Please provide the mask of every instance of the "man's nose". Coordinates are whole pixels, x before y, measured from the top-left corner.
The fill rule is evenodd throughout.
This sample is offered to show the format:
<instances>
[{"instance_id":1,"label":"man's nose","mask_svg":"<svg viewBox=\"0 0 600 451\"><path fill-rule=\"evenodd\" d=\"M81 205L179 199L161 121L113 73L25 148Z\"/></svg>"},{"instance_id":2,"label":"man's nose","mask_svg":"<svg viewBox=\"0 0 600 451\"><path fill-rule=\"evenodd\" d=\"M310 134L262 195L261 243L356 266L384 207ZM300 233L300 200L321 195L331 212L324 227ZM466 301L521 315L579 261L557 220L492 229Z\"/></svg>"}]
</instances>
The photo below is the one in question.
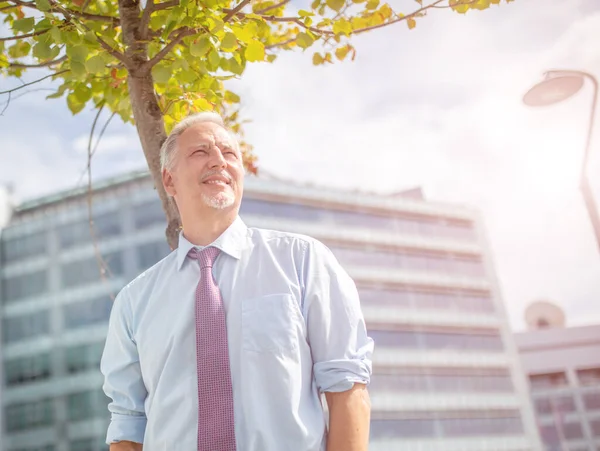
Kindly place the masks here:
<instances>
[{"instance_id":1,"label":"man's nose","mask_svg":"<svg viewBox=\"0 0 600 451\"><path fill-rule=\"evenodd\" d=\"M209 164L212 169L219 168L225 168L227 164L226 160L219 149L215 148L211 153L211 157L209 163Z\"/></svg>"}]
</instances>

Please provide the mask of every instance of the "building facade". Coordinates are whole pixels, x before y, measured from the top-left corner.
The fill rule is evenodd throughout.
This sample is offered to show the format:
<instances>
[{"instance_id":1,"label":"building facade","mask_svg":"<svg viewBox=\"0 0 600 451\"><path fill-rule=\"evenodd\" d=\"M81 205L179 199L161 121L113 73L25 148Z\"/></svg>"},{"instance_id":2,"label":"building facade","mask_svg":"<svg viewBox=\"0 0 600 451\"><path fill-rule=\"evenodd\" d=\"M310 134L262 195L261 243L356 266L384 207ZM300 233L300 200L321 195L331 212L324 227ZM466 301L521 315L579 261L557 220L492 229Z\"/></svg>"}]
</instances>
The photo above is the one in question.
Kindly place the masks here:
<instances>
[{"instance_id":1,"label":"building facade","mask_svg":"<svg viewBox=\"0 0 600 451\"><path fill-rule=\"evenodd\" d=\"M240 214L248 225L311 235L327 244L357 283L369 333L375 339L374 373L370 390L372 400L371 451L539 451L541 446L525 380L505 314L482 224L476 212L465 208L427 202L416 192L390 197L326 190L249 176ZM97 184L93 198L94 233L105 272L100 276L99 263L90 235L86 192L73 190L22 204L2 234L0 275L3 385L2 389L3 451L97 451L106 449L104 441L108 418L98 365L106 334L112 296L130 280L168 253L164 238L164 217L150 178L144 173L135 173Z\"/></svg>"},{"instance_id":2,"label":"building facade","mask_svg":"<svg viewBox=\"0 0 600 451\"><path fill-rule=\"evenodd\" d=\"M540 315L536 328L516 335L516 341L521 357L523 367L529 379L532 400L545 451L600 451L600 325L564 328L564 324L553 324L553 315L544 316ZM542 310L537 313L553 313L547 307Z\"/></svg>"}]
</instances>

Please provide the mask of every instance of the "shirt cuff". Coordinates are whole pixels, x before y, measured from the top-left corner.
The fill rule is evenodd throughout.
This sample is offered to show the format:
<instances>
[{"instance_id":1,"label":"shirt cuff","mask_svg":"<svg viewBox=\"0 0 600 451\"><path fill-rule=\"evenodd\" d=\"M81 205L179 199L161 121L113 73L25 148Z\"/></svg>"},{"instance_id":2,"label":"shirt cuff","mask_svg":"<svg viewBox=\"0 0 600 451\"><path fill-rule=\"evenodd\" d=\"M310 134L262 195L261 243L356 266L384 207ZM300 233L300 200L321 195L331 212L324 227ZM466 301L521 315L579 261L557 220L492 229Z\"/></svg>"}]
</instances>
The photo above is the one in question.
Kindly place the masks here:
<instances>
[{"instance_id":1,"label":"shirt cuff","mask_svg":"<svg viewBox=\"0 0 600 451\"><path fill-rule=\"evenodd\" d=\"M143 442L147 420L146 416L136 415L129 415L112 413L111 421L108 428L107 434L106 443L109 444L121 441L129 441L142 444Z\"/></svg>"},{"instance_id":2,"label":"shirt cuff","mask_svg":"<svg viewBox=\"0 0 600 451\"><path fill-rule=\"evenodd\" d=\"M372 368L371 360L334 360L323 362L319 362L314 365L314 369L315 379L318 387L321 392L342 392L351 389L354 383L369 385Z\"/></svg>"}]
</instances>

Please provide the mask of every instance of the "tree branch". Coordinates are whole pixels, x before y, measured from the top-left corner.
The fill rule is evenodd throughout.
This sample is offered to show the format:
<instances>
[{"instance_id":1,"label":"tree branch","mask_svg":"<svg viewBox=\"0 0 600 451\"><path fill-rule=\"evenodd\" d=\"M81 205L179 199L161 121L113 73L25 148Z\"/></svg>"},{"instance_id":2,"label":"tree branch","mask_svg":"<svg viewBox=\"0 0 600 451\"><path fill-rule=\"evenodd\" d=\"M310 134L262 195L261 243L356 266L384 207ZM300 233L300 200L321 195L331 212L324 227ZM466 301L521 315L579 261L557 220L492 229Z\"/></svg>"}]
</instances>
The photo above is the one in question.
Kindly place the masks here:
<instances>
[{"instance_id":1,"label":"tree branch","mask_svg":"<svg viewBox=\"0 0 600 451\"><path fill-rule=\"evenodd\" d=\"M352 34L357 34L387 26L403 21L416 16L429 9L434 8L445 0L436 0L434 3L424 6L413 12L404 16L398 17L390 21L377 25L363 28L352 31ZM264 16L263 14L262 18L269 22L283 22L294 23L307 30L309 30L317 34L323 35L334 36L335 34L331 29L321 29L307 25L298 17L290 17ZM246 14L238 11L233 14L240 18L244 18ZM235 10L224 9L223 11L229 14Z\"/></svg>"},{"instance_id":2,"label":"tree branch","mask_svg":"<svg viewBox=\"0 0 600 451\"><path fill-rule=\"evenodd\" d=\"M63 73L69 72L69 70L63 70L61 71L47 75L41 78L34 81L28 83L24 83L23 85L4 91L0 91L0 95L5 94L9 94L16 91L37 83L49 78L54 77Z\"/></svg>"},{"instance_id":3,"label":"tree branch","mask_svg":"<svg viewBox=\"0 0 600 451\"><path fill-rule=\"evenodd\" d=\"M285 5L285 4L289 3L290 0L284 0L274 5L264 8L260 10L256 11L256 14L264 14L274 9L276 9L280 7Z\"/></svg>"},{"instance_id":4,"label":"tree branch","mask_svg":"<svg viewBox=\"0 0 600 451\"><path fill-rule=\"evenodd\" d=\"M71 16L86 19L98 21L112 22L114 26L115 25L119 24L120 21L118 17L93 14L78 11L67 8L57 4L55 0L49 0L51 5L51 9L62 14L70 20ZM38 10L36 3L32 1L14 0L4 0L10 2L16 5L22 6Z\"/></svg>"},{"instance_id":5,"label":"tree branch","mask_svg":"<svg viewBox=\"0 0 600 451\"><path fill-rule=\"evenodd\" d=\"M7 10L12 9L18 7L15 5L10 5L6 6L0 7L0 12L6 11Z\"/></svg>"},{"instance_id":6,"label":"tree branch","mask_svg":"<svg viewBox=\"0 0 600 451\"><path fill-rule=\"evenodd\" d=\"M152 12L168 9L179 5L179 0L171 0L156 4L153 0L147 0L147 4L142 16L139 26L140 40L147 40L149 31L150 31L149 26Z\"/></svg>"},{"instance_id":7,"label":"tree branch","mask_svg":"<svg viewBox=\"0 0 600 451\"><path fill-rule=\"evenodd\" d=\"M226 14L226 15L223 19L224 22L227 22L246 6L246 5L250 3L250 0L242 0L236 7L231 10L225 11L227 10L222 10L227 13Z\"/></svg>"},{"instance_id":8,"label":"tree branch","mask_svg":"<svg viewBox=\"0 0 600 451\"><path fill-rule=\"evenodd\" d=\"M13 63L9 63L10 68L11 67L18 68L41 68L51 66L57 64L59 64L67 60L67 56L66 55L62 57L54 60L52 60L37 64L29 64Z\"/></svg>"},{"instance_id":9,"label":"tree branch","mask_svg":"<svg viewBox=\"0 0 600 451\"><path fill-rule=\"evenodd\" d=\"M5 41L9 41L23 39L38 36L46 33L50 31L50 28L46 29L35 32L19 35L18 36L0 37L0 42Z\"/></svg>"},{"instance_id":10,"label":"tree branch","mask_svg":"<svg viewBox=\"0 0 600 451\"><path fill-rule=\"evenodd\" d=\"M149 70L162 60L168 53L186 37L196 34L199 30L185 27L183 27L170 32L169 38L172 40L151 59L145 63L143 69L145 70Z\"/></svg>"},{"instance_id":11,"label":"tree branch","mask_svg":"<svg viewBox=\"0 0 600 451\"><path fill-rule=\"evenodd\" d=\"M87 172L88 176L87 191L88 218L90 235L92 240L94 252L97 262L102 282L108 284L107 274L110 274L110 269L100 252L93 219L93 201L92 178L91 168L92 154L92 142L94 131L101 113L104 107L104 102L100 106L93 122L89 138L87 150ZM113 301L115 298L113 293L108 293Z\"/></svg>"},{"instance_id":12,"label":"tree branch","mask_svg":"<svg viewBox=\"0 0 600 451\"><path fill-rule=\"evenodd\" d=\"M265 50L271 49L274 48L281 47L296 41L296 37L289 39L281 42L272 44L265 46Z\"/></svg>"},{"instance_id":13,"label":"tree branch","mask_svg":"<svg viewBox=\"0 0 600 451\"><path fill-rule=\"evenodd\" d=\"M8 108L9 107L12 95L12 92L8 92L8 98L6 102L5 106L2 111L1 113L0 111L0 116L3 116L6 111Z\"/></svg>"},{"instance_id":14,"label":"tree branch","mask_svg":"<svg viewBox=\"0 0 600 451\"><path fill-rule=\"evenodd\" d=\"M124 64L127 69L131 67L130 61L124 54L113 48L100 37L95 33L94 34L99 43L107 52L120 61Z\"/></svg>"}]
</instances>

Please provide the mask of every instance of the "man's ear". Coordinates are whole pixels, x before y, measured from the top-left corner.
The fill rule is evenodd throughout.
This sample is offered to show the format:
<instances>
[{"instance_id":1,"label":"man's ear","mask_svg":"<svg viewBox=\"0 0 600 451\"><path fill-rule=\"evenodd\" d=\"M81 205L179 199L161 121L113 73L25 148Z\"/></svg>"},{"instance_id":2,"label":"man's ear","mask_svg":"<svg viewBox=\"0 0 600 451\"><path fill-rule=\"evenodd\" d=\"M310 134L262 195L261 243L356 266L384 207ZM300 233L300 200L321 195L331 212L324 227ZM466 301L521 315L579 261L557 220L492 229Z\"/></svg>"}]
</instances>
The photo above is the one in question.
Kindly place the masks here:
<instances>
[{"instance_id":1,"label":"man's ear","mask_svg":"<svg viewBox=\"0 0 600 451\"><path fill-rule=\"evenodd\" d=\"M167 169L163 169L162 174L162 179L165 190L169 196L174 197L176 193L175 187L173 181L173 177L172 173L168 170Z\"/></svg>"}]
</instances>

